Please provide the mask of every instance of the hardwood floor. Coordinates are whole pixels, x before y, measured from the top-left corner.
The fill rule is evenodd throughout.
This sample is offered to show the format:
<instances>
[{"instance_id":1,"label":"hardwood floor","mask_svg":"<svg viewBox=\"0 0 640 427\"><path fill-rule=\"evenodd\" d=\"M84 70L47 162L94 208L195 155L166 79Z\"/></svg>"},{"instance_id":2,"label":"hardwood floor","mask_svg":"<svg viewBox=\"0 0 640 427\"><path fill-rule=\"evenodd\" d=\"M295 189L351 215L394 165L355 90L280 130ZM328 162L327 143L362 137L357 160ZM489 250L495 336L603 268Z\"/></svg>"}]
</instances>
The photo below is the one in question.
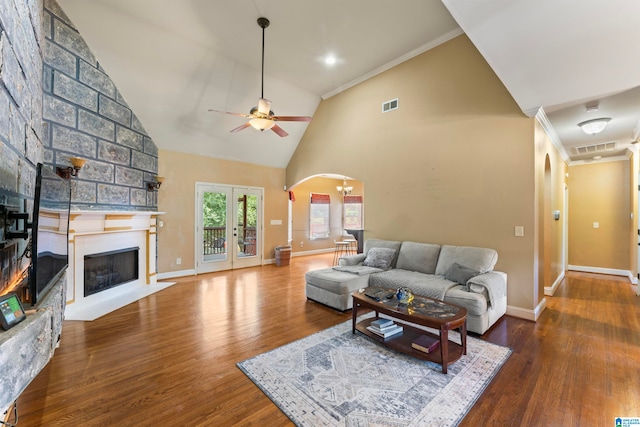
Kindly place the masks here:
<instances>
[{"instance_id":1,"label":"hardwood floor","mask_svg":"<svg viewBox=\"0 0 640 427\"><path fill-rule=\"evenodd\" d=\"M144 426L167 425L192 426L277 426L293 424L234 364L349 319L351 312L341 313L305 299L303 272L331 265L333 254L293 258L289 267L266 266L178 279L178 284L91 322L65 321L61 344L50 363L18 399L19 426ZM512 426L613 426L615 416L640 416L640 300L624 278L571 272L553 297L547 297L547 308L537 323L506 316L481 338L513 348L513 354L460 425L464 426L489 425Z\"/></svg>"}]
</instances>

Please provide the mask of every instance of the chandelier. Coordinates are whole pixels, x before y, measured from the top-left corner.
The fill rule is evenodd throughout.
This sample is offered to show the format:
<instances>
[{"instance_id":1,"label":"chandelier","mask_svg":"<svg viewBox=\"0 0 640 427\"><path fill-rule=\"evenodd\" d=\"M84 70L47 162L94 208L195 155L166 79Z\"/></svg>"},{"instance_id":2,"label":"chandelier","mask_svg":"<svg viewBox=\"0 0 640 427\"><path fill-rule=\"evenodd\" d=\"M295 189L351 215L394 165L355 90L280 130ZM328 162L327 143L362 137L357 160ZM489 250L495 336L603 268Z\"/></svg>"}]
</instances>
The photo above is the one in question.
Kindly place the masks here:
<instances>
[{"instance_id":1,"label":"chandelier","mask_svg":"<svg viewBox=\"0 0 640 427\"><path fill-rule=\"evenodd\" d=\"M346 176L343 180L343 185L341 186L337 186L338 193L339 193L344 196L352 193L353 187L351 186L347 186Z\"/></svg>"}]
</instances>

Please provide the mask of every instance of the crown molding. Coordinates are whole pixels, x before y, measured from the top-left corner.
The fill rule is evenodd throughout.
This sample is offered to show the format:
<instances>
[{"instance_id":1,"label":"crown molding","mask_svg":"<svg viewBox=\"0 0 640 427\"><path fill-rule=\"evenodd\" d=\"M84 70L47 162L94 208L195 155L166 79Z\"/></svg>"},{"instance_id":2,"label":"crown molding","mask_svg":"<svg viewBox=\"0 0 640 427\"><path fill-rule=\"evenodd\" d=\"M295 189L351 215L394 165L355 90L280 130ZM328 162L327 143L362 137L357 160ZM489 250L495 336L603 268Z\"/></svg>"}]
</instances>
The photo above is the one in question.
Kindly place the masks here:
<instances>
[{"instance_id":1,"label":"crown molding","mask_svg":"<svg viewBox=\"0 0 640 427\"><path fill-rule=\"evenodd\" d=\"M569 162L568 166L592 165L593 164L613 162L620 161L627 161L630 159L631 153L630 151L626 151L624 155L607 157L602 157L601 159L595 160L590 159L588 160L581 160L573 161Z\"/></svg>"},{"instance_id":2,"label":"crown molding","mask_svg":"<svg viewBox=\"0 0 640 427\"><path fill-rule=\"evenodd\" d=\"M547 117L545 112L542 107L537 110L535 117L543 128L546 133L551 140L553 144L558 151L565 162L566 163L570 163L571 159L565 148L562 144L560 139L557 133Z\"/></svg>"}]
</instances>

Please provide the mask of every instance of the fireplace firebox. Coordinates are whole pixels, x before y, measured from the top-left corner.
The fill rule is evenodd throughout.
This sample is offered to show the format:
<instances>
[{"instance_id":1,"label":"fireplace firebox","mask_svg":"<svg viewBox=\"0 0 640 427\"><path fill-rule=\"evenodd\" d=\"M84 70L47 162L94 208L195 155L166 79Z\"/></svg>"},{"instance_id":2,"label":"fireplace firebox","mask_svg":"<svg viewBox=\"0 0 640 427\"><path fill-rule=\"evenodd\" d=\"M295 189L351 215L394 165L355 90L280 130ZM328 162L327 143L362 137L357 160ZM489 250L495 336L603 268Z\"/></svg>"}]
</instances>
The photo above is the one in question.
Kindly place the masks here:
<instances>
[{"instance_id":1,"label":"fireplace firebox","mask_svg":"<svg viewBox=\"0 0 640 427\"><path fill-rule=\"evenodd\" d=\"M106 290L139 279L139 246L117 250L87 255L84 256L84 296L86 297Z\"/></svg>"}]
</instances>

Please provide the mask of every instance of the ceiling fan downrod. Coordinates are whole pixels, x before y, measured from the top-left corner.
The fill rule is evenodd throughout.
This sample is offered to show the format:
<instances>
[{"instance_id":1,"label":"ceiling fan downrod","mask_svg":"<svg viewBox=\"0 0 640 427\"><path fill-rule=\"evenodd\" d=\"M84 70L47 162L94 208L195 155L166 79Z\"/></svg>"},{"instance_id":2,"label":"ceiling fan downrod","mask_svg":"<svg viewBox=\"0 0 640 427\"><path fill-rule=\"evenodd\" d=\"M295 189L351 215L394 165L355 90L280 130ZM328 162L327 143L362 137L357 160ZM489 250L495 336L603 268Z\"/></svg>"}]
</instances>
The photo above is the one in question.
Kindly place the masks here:
<instances>
[{"instance_id":1,"label":"ceiling fan downrod","mask_svg":"<svg viewBox=\"0 0 640 427\"><path fill-rule=\"evenodd\" d=\"M264 98L264 68L265 46L265 29L270 25L270 21L267 18L261 17L257 21L258 25L262 28L262 59L261 82L261 98Z\"/></svg>"}]
</instances>

